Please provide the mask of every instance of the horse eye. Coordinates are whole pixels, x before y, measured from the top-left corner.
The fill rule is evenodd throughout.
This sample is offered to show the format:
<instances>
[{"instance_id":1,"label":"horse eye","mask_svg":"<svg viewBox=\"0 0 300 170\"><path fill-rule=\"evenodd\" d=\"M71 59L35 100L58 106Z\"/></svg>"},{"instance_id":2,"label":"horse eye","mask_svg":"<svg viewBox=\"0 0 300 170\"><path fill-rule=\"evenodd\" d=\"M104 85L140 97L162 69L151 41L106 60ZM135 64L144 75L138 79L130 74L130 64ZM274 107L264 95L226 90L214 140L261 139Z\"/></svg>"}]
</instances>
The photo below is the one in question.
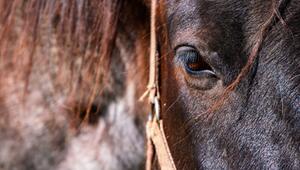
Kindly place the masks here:
<instances>
[{"instance_id":1,"label":"horse eye","mask_svg":"<svg viewBox=\"0 0 300 170\"><path fill-rule=\"evenodd\" d=\"M180 60L182 61L186 71L191 74L196 74L202 71L212 71L212 69L208 63L204 61L202 57L199 53L199 52L194 49L190 47L180 47L177 52L177 54Z\"/></svg>"}]
</instances>

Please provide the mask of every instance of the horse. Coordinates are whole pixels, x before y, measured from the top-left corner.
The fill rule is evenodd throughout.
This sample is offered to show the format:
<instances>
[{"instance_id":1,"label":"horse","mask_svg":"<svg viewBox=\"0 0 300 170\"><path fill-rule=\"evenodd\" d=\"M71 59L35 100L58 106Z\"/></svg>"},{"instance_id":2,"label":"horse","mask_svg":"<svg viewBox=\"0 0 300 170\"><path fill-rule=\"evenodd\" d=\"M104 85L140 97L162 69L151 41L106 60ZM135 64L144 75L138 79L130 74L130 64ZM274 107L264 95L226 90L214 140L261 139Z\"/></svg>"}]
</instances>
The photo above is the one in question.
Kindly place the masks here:
<instances>
[{"instance_id":1,"label":"horse","mask_svg":"<svg viewBox=\"0 0 300 170\"><path fill-rule=\"evenodd\" d=\"M234 0L220 1L202 0L204 1L189 0L181 1L168 0L158 2L158 25L166 24L158 29L158 50L160 54L160 92L162 109L161 114L168 143L175 164L178 169L299 169L300 165L300 109L299 65L300 45L300 5L299 1L263 1L259 0L241 1Z\"/></svg>"},{"instance_id":2,"label":"horse","mask_svg":"<svg viewBox=\"0 0 300 170\"><path fill-rule=\"evenodd\" d=\"M135 0L128 2L124 0L56 1L37 0L19 1L15 0L7 1L2 0L0 4L0 54L1 64L0 103L1 109L0 130L0 169L141 169L145 163L145 130L144 125L147 120L147 114L151 109L147 100L137 101L143 95L147 84L149 61L151 0ZM158 80L159 84L161 119L165 122L163 127L173 160L177 169L296 169L300 168L299 143L300 118L299 107L299 68L300 36L299 27L300 3L296 0L271 1L253 0L248 1L234 0L221 1L201 0L159 0L156 9L156 24L158 60Z\"/></svg>"}]
</instances>

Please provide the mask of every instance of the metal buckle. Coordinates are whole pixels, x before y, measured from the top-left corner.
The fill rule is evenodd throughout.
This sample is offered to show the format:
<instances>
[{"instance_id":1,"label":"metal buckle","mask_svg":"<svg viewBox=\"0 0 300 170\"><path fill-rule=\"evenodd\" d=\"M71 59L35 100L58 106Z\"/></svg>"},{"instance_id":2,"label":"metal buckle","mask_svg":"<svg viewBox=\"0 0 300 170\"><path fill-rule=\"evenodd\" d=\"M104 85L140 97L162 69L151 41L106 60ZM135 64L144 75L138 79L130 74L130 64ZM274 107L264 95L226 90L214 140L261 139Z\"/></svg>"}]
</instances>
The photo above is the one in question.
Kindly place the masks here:
<instances>
[{"instance_id":1,"label":"metal buckle","mask_svg":"<svg viewBox=\"0 0 300 170\"><path fill-rule=\"evenodd\" d=\"M151 111L148 116L148 121L152 121L155 116L156 121L159 121L160 119L160 105L159 100L157 96L156 95L153 99L153 101L151 103Z\"/></svg>"},{"instance_id":2,"label":"metal buckle","mask_svg":"<svg viewBox=\"0 0 300 170\"><path fill-rule=\"evenodd\" d=\"M160 120L160 105L159 100L157 96L155 96L154 99L154 104L153 102L154 106L154 109L155 113L154 114L157 121Z\"/></svg>"}]
</instances>

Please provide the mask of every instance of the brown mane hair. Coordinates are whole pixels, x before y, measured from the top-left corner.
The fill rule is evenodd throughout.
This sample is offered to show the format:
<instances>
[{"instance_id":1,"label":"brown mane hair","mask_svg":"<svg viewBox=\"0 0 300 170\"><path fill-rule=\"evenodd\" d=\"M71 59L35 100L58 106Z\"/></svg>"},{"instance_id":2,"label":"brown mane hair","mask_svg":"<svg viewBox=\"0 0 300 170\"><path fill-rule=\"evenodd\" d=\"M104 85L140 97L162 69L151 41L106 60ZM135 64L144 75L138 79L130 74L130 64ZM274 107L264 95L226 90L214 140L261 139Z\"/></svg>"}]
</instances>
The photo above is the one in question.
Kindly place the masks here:
<instances>
[{"instance_id":1,"label":"brown mane hair","mask_svg":"<svg viewBox=\"0 0 300 170\"><path fill-rule=\"evenodd\" d=\"M105 88L109 85L109 73L107 68L110 66L110 57L114 45L114 41L116 34L117 24L122 0L91 0L87 1L83 0L76 1L70 0L27 0L25 1L11 0L0 2L0 73L1 80L6 77L23 80L24 102L29 89L31 75L35 74L34 65L38 65L41 60L45 60L48 63L54 62L55 68L49 66L49 69L55 69L59 70L52 77L58 89L63 86L68 86L67 94L71 96L75 93L83 94L83 90L88 91L88 95L82 95L81 98L85 97L88 105L86 119L89 114L91 106L96 96L102 93ZM65 74L69 74L70 80L63 79ZM66 67L70 69L70 73L63 72Z\"/></svg>"}]
</instances>

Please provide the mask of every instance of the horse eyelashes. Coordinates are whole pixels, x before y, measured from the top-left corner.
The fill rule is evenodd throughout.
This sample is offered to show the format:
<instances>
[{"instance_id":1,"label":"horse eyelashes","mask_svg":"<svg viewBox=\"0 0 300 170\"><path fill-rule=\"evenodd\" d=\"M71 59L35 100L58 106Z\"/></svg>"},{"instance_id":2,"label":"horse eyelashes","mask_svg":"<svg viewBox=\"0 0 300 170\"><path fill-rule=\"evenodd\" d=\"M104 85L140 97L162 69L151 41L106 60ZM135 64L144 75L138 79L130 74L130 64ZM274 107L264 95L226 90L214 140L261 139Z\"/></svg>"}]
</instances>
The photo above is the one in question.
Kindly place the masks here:
<instances>
[{"instance_id":1,"label":"horse eyelashes","mask_svg":"<svg viewBox=\"0 0 300 170\"><path fill-rule=\"evenodd\" d=\"M181 50L178 52L178 56L177 56L179 59L183 64L182 64L185 68L187 72L194 73L201 71L208 70L212 70L210 66L207 62L205 62L201 55L200 56L199 52L193 49L190 49L190 47L186 50Z\"/></svg>"}]
</instances>

